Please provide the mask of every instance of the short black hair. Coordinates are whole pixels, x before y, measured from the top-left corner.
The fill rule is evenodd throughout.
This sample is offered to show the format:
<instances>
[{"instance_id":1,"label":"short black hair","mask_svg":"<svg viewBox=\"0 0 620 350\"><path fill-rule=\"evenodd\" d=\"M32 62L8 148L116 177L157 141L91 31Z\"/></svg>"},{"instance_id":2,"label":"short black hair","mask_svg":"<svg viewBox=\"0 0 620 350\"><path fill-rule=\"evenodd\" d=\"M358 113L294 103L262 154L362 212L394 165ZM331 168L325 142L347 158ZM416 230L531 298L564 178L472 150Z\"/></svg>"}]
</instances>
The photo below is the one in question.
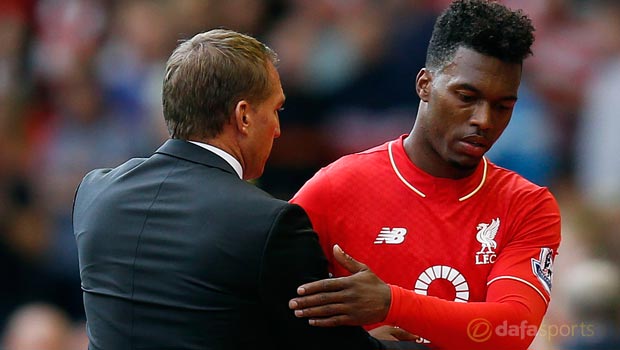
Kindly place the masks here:
<instances>
[{"instance_id":1,"label":"short black hair","mask_svg":"<svg viewBox=\"0 0 620 350\"><path fill-rule=\"evenodd\" d=\"M512 10L503 5L496 2L484 0L456 0L437 18L427 51L426 62L426 67L431 70L441 69L451 60L459 47L466 47L482 54L494 57L506 62L522 64L523 60L532 54L531 47L534 41L534 28L529 17L520 10Z\"/></svg>"}]
</instances>

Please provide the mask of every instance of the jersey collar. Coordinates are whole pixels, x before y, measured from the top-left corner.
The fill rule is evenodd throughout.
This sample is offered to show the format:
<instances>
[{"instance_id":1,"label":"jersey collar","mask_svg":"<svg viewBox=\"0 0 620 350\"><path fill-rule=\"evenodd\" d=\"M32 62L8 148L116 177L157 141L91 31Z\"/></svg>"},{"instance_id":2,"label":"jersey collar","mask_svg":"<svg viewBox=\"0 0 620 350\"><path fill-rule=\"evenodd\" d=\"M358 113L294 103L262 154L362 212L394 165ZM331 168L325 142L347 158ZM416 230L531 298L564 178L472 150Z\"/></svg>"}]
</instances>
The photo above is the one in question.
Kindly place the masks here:
<instances>
[{"instance_id":1,"label":"jersey collar","mask_svg":"<svg viewBox=\"0 0 620 350\"><path fill-rule=\"evenodd\" d=\"M403 141L406 135L402 135L399 139L392 141L388 144L388 153L390 162L393 170L402 183L421 197L425 198L429 195L447 196L457 198L460 203L476 195L482 188L486 182L488 167L488 160L484 157L473 174L462 179L452 179L435 177L422 170L412 163L404 150Z\"/></svg>"}]
</instances>

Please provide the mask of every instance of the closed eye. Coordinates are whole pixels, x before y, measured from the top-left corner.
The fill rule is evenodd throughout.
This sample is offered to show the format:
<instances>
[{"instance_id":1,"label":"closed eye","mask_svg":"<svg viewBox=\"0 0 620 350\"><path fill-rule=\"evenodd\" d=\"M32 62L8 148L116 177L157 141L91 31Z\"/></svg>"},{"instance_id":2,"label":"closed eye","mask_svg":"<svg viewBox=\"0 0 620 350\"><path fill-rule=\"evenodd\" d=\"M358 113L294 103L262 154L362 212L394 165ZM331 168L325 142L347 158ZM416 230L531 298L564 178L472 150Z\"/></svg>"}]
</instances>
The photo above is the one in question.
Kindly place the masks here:
<instances>
[{"instance_id":1,"label":"closed eye","mask_svg":"<svg viewBox=\"0 0 620 350\"><path fill-rule=\"evenodd\" d=\"M516 100L510 100L500 103L498 103L496 108L500 109L501 110L506 110L506 111L514 109L515 103L516 105Z\"/></svg>"},{"instance_id":2,"label":"closed eye","mask_svg":"<svg viewBox=\"0 0 620 350\"><path fill-rule=\"evenodd\" d=\"M461 92L457 92L458 98L463 102L468 103L472 102L476 100L476 96L467 94Z\"/></svg>"}]
</instances>

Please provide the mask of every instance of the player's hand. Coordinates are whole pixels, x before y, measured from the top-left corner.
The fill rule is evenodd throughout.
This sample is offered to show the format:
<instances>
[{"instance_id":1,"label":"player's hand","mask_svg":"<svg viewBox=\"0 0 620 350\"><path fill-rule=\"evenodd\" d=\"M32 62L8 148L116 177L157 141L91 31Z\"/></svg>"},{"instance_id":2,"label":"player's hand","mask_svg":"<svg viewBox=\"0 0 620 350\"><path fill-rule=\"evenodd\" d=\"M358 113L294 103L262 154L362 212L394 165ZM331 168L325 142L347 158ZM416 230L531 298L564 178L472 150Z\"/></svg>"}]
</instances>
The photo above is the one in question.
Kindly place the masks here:
<instances>
[{"instance_id":1,"label":"player's hand","mask_svg":"<svg viewBox=\"0 0 620 350\"><path fill-rule=\"evenodd\" d=\"M357 261L343 251L339 246L335 245L333 249L335 260L352 274L351 276L326 279L302 285L296 290L300 296L289 301L289 307L294 310L296 317L309 317L309 324L314 326L327 327L346 325L362 325L376 323L383 321L387 315L391 301L391 291L389 286L380 279L364 264Z\"/></svg>"},{"instance_id":2,"label":"player's hand","mask_svg":"<svg viewBox=\"0 0 620 350\"><path fill-rule=\"evenodd\" d=\"M399 341L415 341L419 339L419 337L404 330L398 327L385 325L373 329L369 331L370 335L371 335L375 338L382 340Z\"/></svg>"}]
</instances>

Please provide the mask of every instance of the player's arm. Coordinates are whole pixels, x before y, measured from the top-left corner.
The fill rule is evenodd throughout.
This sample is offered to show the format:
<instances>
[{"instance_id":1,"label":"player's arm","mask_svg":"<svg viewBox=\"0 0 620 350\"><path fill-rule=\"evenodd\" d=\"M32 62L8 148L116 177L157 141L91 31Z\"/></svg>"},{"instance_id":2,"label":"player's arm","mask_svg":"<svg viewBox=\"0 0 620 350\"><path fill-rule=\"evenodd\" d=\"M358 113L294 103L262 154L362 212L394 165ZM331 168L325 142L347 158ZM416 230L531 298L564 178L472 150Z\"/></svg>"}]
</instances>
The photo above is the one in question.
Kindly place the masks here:
<instances>
[{"instance_id":1,"label":"player's arm","mask_svg":"<svg viewBox=\"0 0 620 350\"><path fill-rule=\"evenodd\" d=\"M334 253L335 259L351 272L351 276L324 280L302 285L297 292L303 296L291 300L289 306L294 309L296 317L308 317L311 325L323 327L342 325L360 325L381 322L397 325L409 332L430 340L434 345L447 349L526 349L531 342L546 310L546 304L534 290L519 282L506 279L496 282L489 286L487 303L458 303L421 295L399 287L386 285L363 264L358 262L335 246ZM504 336L499 327L520 327L521 325L532 326L523 331L523 336L512 337Z\"/></svg>"},{"instance_id":2,"label":"player's arm","mask_svg":"<svg viewBox=\"0 0 620 350\"><path fill-rule=\"evenodd\" d=\"M499 255L488 278L486 300L482 302L460 303L419 295L412 291L392 286L392 303L385 322L398 325L427 339L443 348L474 349L527 349L535 336L541 323L550 300L552 270L553 260L560 242L560 224L559 211L554 199L546 192L542 192L542 198L532 202L537 204L521 213L523 219L515 221L519 224L514 231L514 235Z\"/></svg>"}]
</instances>

